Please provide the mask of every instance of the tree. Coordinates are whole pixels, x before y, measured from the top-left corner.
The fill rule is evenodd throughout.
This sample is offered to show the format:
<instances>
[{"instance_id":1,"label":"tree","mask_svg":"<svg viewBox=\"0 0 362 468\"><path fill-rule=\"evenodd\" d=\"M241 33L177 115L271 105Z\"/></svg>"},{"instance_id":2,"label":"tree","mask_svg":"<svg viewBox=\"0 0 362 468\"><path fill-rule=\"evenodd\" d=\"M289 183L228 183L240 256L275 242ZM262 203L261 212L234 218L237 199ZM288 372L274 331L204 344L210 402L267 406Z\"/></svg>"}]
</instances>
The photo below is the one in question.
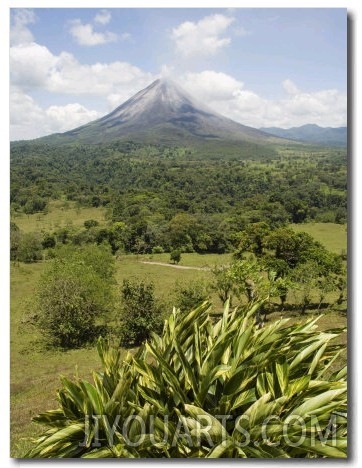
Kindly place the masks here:
<instances>
[{"instance_id":1,"label":"tree","mask_svg":"<svg viewBox=\"0 0 362 468\"><path fill-rule=\"evenodd\" d=\"M233 295L237 293L235 286L234 278L232 274L229 266L216 266L211 270L214 277L214 282L212 285L212 289L217 292L218 296L222 303L224 305L228 299L232 305Z\"/></svg>"},{"instance_id":2,"label":"tree","mask_svg":"<svg viewBox=\"0 0 362 468\"><path fill-rule=\"evenodd\" d=\"M92 341L104 330L107 319L114 306L113 280L112 269L113 259L110 253L99 247L93 247L82 250L71 248L63 248L60 255L51 262L42 275L36 294L35 305L35 323L46 338L49 344L56 347L69 348L77 348Z\"/></svg>"},{"instance_id":3,"label":"tree","mask_svg":"<svg viewBox=\"0 0 362 468\"><path fill-rule=\"evenodd\" d=\"M33 263L38 261L42 259L42 247L41 238L38 233L22 233L20 237L20 241L18 249L18 260L27 263Z\"/></svg>"},{"instance_id":4,"label":"tree","mask_svg":"<svg viewBox=\"0 0 362 468\"><path fill-rule=\"evenodd\" d=\"M194 251L193 240L195 239L198 229L197 221L195 217L187 213L180 212L174 216L171 220L169 224L169 233L171 245L176 249L182 249L182 251Z\"/></svg>"},{"instance_id":5,"label":"tree","mask_svg":"<svg viewBox=\"0 0 362 468\"><path fill-rule=\"evenodd\" d=\"M301 296L301 303L302 307L301 312L303 315L311 302L311 297L313 289L316 285L316 283L318 276L318 271L316 263L312 261L308 261L300 264L292 270L291 278L295 285L295 289L300 292Z\"/></svg>"},{"instance_id":6,"label":"tree","mask_svg":"<svg viewBox=\"0 0 362 468\"><path fill-rule=\"evenodd\" d=\"M241 259L244 252L250 252L254 253L257 257L261 257L264 253L266 242L267 237L270 233L270 228L268 224L264 222L249 223L241 234L239 240L239 246L237 251L235 255L236 258Z\"/></svg>"},{"instance_id":7,"label":"tree","mask_svg":"<svg viewBox=\"0 0 362 468\"><path fill-rule=\"evenodd\" d=\"M119 252L123 252L129 249L130 235L130 230L128 226L123 222L120 221L113 223L109 231L109 242L111 246L113 255Z\"/></svg>"},{"instance_id":8,"label":"tree","mask_svg":"<svg viewBox=\"0 0 362 468\"><path fill-rule=\"evenodd\" d=\"M187 283L177 283L175 291L176 295L175 306L183 312L187 311L192 309L192 307L197 307L207 299L209 295L207 286L204 281L200 280L194 280Z\"/></svg>"},{"instance_id":9,"label":"tree","mask_svg":"<svg viewBox=\"0 0 362 468\"><path fill-rule=\"evenodd\" d=\"M178 264L180 262L181 258L181 251L177 249L176 249L172 251L170 255L170 259L174 264Z\"/></svg>"},{"instance_id":10,"label":"tree","mask_svg":"<svg viewBox=\"0 0 362 468\"><path fill-rule=\"evenodd\" d=\"M19 254L21 238L21 233L20 229L17 225L16 223L12 222L10 224L10 260L14 261L15 262L19 261Z\"/></svg>"},{"instance_id":11,"label":"tree","mask_svg":"<svg viewBox=\"0 0 362 468\"><path fill-rule=\"evenodd\" d=\"M128 347L137 346L150 337L151 332L157 332L161 331L163 319L161 311L161 306L155 297L154 287L153 283L148 283L143 281L133 280L124 280L122 286L121 293L122 301L120 319L120 342L121 346Z\"/></svg>"},{"instance_id":12,"label":"tree","mask_svg":"<svg viewBox=\"0 0 362 468\"><path fill-rule=\"evenodd\" d=\"M43 235L42 246L45 249L54 248L56 244L56 240L54 235L52 234L46 233Z\"/></svg>"}]
</instances>

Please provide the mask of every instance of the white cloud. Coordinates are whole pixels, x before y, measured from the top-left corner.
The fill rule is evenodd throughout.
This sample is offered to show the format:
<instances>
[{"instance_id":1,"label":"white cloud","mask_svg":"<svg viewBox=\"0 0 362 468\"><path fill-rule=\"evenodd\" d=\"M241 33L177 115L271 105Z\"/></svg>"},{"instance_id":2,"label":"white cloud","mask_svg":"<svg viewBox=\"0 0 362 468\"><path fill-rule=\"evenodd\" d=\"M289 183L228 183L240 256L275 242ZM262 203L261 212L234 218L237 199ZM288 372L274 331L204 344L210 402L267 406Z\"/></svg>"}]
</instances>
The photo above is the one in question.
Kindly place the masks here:
<instances>
[{"instance_id":1,"label":"white cloud","mask_svg":"<svg viewBox=\"0 0 362 468\"><path fill-rule=\"evenodd\" d=\"M90 110L83 106L78 103L71 103L64 106L51 106L45 110L45 114L51 121L53 127L57 129L52 131L64 131L69 130L101 117L98 111Z\"/></svg>"},{"instance_id":2,"label":"white cloud","mask_svg":"<svg viewBox=\"0 0 362 468\"><path fill-rule=\"evenodd\" d=\"M62 132L73 129L90 121L100 117L100 113L94 110L90 110L77 103L71 103L64 106L53 106L43 109L36 103L32 97L26 94L16 87L12 87L10 91L10 107L11 111L10 122L10 140L27 139L32 139L36 138L57 132Z\"/></svg>"},{"instance_id":3,"label":"white cloud","mask_svg":"<svg viewBox=\"0 0 362 468\"><path fill-rule=\"evenodd\" d=\"M72 20L69 24L69 31L79 45L91 46L103 44L117 41L118 37L115 33L107 31L105 32L98 32L94 31L94 26L91 24L84 24L78 19Z\"/></svg>"},{"instance_id":4,"label":"white cloud","mask_svg":"<svg viewBox=\"0 0 362 468\"><path fill-rule=\"evenodd\" d=\"M10 45L15 45L32 42L34 40L33 35L27 25L35 22L36 18L35 14L32 10L26 9L13 9L11 16L10 41Z\"/></svg>"},{"instance_id":5,"label":"white cloud","mask_svg":"<svg viewBox=\"0 0 362 468\"><path fill-rule=\"evenodd\" d=\"M291 81L287 79L282 82L282 87L286 93L281 99L268 99L257 94L251 90L245 89L244 84L231 76L223 73L208 70L198 73L186 73L181 77L180 82L187 90L205 104L217 112L240 123L257 128L262 127L276 126L286 128L303 125L309 123L313 123L323 126L337 127L346 125L347 111L347 99L346 94L335 90L322 90L314 92L303 92Z\"/></svg>"},{"instance_id":6,"label":"white cloud","mask_svg":"<svg viewBox=\"0 0 362 468\"><path fill-rule=\"evenodd\" d=\"M177 27L172 29L171 33L171 37L175 42L177 51L186 57L205 55L213 55L231 42L230 37L221 37L223 35L234 20L234 18L220 14L215 14L205 17L197 22L192 22L188 21L181 24Z\"/></svg>"},{"instance_id":7,"label":"white cloud","mask_svg":"<svg viewBox=\"0 0 362 468\"><path fill-rule=\"evenodd\" d=\"M109 112L149 84L157 77L129 63L117 61L108 63L81 64L72 54L63 52L58 55L53 54L44 46L31 42L10 47L10 66L12 87L10 111L11 133L12 139L27 139L74 128ZM334 127L346 125L347 105L346 95L336 90L321 90L314 92L305 92L287 78L280 84L285 93L280 99L268 99L247 88L243 82L228 74L211 70L205 70L198 73L189 72L177 77L183 87L196 98L218 112L245 125L254 127L277 126L285 128L311 123ZM33 99L37 90L58 95L73 95L72 102L64 106L52 105L44 109ZM164 66L161 75L171 75L176 74L172 68ZM79 102L78 96L87 96L88 102L85 108ZM97 96L104 104L93 104Z\"/></svg>"},{"instance_id":8,"label":"white cloud","mask_svg":"<svg viewBox=\"0 0 362 468\"><path fill-rule=\"evenodd\" d=\"M52 71L54 72L56 66L59 59L55 56L44 46L39 45L34 42L29 42L31 43L17 45L10 48L10 71L12 84L22 86L26 89L42 87L46 86L46 84Z\"/></svg>"},{"instance_id":9,"label":"white cloud","mask_svg":"<svg viewBox=\"0 0 362 468\"><path fill-rule=\"evenodd\" d=\"M85 94L103 96L118 92L122 88L122 93L135 92L150 83L153 78L152 74L143 72L141 69L126 62L97 63L89 65L79 63L73 55L65 52L55 56L44 46L34 43L10 47L10 66L12 83L26 90L40 88L46 91L64 94Z\"/></svg>"},{"instance_id":10,"label":"white cloud","mask_svg":"<svg viewBox=\"0 0 362 468\"><path fill-rule=\"evenodd\" d=\"M97 23L104 25L109 23L111 19L111 15L109 11L105 10L101 10L94 18L94 22Z\"/></svg>"},{"instance_id":11,"label":"white cloud","mask_svg":"<svg viewBox=\"0 0 362 468\"><path fill-rule=\"evenodd\" d=\"M187 73L183 76L182 83L185 88L193 95L198 97L206 102L210 98L212 102L234 100L243 87L243 83L224 73L207 70L199 73Z\"/></svg>"},{"instance_id":12,"label":"white cloud","mask_svg":"<svg viewBox=\"0 0 362 468\"><path fill-rule=\"evenodd\" d=\"M292 95L296 95L300 93L299 89L297 87L290 79L287 79L282 82L282 86L285 91L289 94Z\"/></svg>"},{"instance_id":13,"label":"white cloud","mask_svg":"<svg viewBox=\"0 0 362 468\"><path fill-rule=\"evenodd\" d=\"M72 54L63 52L58 55L52 54L46 47L33 43L17 45L10 48L10 71L12 87L10 94L10 113L11 139L30 139L56 132L62 132L93 120L112 110L141 89L147 86L156 77L126 62L97 63L89 65L79 63ZM62 106L50 106L44 109L32 98L33 92L38 90L61 95L73 95L76 102ZM103 98L104 105L89 109L77 103L77 96L88 95L90 103L96 95Z\"/></svg>"}]
</instances>

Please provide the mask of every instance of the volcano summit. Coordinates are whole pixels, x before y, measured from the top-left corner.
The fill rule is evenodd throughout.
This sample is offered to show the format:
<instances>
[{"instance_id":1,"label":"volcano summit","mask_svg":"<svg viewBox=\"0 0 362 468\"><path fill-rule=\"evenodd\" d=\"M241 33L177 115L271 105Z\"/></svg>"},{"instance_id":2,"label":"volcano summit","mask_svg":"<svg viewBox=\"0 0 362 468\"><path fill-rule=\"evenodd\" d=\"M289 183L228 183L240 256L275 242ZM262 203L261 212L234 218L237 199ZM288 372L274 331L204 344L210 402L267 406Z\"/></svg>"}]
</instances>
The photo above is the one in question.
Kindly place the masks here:
<instances>
[{"instance_id":1,"label":"volcano summit","mask_svg":"<svg viewBox=\"0 0 362 468\"><path fill-rule=\"evenodd\" d=\"M276 143L285 144L286 140L276 137L253 128L240 124L213 111L183 90L178 84L168 79L158 79L144 89L140 91L106 116L70 131L54 134L37 140L47 143L62 144L76 142L88 144L98 144L105 143L115 140L127 140L155 144L186 144L212 142L245 143L263 145Z\"/></svg>"}]
</instances>

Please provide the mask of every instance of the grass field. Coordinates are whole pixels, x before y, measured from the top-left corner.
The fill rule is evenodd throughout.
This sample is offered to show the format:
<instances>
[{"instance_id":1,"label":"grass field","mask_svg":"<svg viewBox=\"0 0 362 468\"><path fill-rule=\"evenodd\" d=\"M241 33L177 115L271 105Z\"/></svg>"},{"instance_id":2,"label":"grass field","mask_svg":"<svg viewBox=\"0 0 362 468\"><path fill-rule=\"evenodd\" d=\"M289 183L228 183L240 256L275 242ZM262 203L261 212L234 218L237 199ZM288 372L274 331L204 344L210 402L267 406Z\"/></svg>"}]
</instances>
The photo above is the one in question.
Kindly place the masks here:
<instances>
[{"instance_id":1,"label":"grass field","mask_svg":"<svg viewBox=\"0 0 362 468\"><path fill-rule=\"evenodd\" d=\"M295 231L300 232L304 231L313 236L316 240L320 242L329 250L336 253L347 252L347 227L345 224L325 223L307 223L305 224L292 224L291 226Z\"/></svg>"},{"instance_id":2,"label":"grass field","mask_svg":"<svg viewBox=\"0 0 362 468\"><path fill-rule=\"evenodd\" d=\"M90 207L77 207L74 202L52 201L49 205L48 213L39 213L28 215L22 213L12 214L11 221L15 222L22 231L27 232L43 231L50 232L62 227L83 227L84 221L92 219L98 221L100 225L105 223L105 218L107 211L107 209L103 207L96 208Z\"/></svg>"},{"instance_id":3,"label":"grass field","mask_svg":"<svg viewBox=\"0 0 362 468\"><path fill-rule=\"evenodd\" d=\"M92 371L101 367L94 347L64 352L45 349L38 331L28 322L34 311L31 301L45 264L41 262L34 264L21 264L17 266L11 265L10 277L11 309L10 313L11 329L11 456L21 458L31 446L30 438L41 432L39 428L31 422L31 417L38 413L56 407L56 390L60 387L59 374L71 377L75 375L90 379ZM137 277L154 282L157 296L162 299L171 312L174 295L176 283L194 281L198 279L210 282L212 275L209 269L214 266L230 263L231 255L212 255L182 254L180 265L189 269L142 262L156 262L170 264L169 253L155 255L123 255L116 259L117 270L116 277L119 286L125 278ZM106 210L101 208L78 209L74 206L62 207L59 203L52 205L48 214L17 217L14 220L22 230L28 232L43 229L47 231L68 225L80 226L88 219L95 219L104 224ZM338 253L346 249L346 233L345 226L319 224L292 225L294 229L308 232L328 248ZM346 315L330 310L321 320L320 326L325 329L346 326ZM305 320L296 312L288 312L292 320ZM214 294L213 299L217 307L221 306ZM280 313L275 313L269 319L279 318Z\"/></svg>"}]
</instances>

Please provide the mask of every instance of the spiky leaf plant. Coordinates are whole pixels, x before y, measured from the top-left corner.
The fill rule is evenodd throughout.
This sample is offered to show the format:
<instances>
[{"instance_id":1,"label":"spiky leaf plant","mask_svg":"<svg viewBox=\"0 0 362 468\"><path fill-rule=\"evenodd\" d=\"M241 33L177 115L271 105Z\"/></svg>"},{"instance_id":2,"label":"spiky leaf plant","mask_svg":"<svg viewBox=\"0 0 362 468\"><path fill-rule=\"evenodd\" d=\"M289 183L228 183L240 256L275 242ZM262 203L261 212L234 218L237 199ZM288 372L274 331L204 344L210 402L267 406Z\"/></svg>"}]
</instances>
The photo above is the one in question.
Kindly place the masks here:
<instances>
[{"instance_id":1,"label":"spiky leaf plant","mask_svg":"<svg viewBox=\"0 0 362 468\"><path fill-rule=\"evenodd\" d=\"M58 393L60 408L35 417L35 421L50 428L35 441L28 457L82 457L89 458L142 457L261 458L322 457L345 458L347 453L346 388L346 368L331 373L331 368L340 354L342 347L331 342L340 332L319 332L316 318L291 326L286 319L276 321L261 329L256 329L253 318L259 303L246 310L235 309L231 311L227 304L220 319L215 322L211 315L211 305L207 302L188 313L173 312L165 323L162 336L155 335L141 347L135 356L128 355L122 362L119 350L110 349L105 341L99 341L98 348L104 367L103 373L94 373L94 382L62 380L63 386Z\"/></svg>"}]
</instances>

